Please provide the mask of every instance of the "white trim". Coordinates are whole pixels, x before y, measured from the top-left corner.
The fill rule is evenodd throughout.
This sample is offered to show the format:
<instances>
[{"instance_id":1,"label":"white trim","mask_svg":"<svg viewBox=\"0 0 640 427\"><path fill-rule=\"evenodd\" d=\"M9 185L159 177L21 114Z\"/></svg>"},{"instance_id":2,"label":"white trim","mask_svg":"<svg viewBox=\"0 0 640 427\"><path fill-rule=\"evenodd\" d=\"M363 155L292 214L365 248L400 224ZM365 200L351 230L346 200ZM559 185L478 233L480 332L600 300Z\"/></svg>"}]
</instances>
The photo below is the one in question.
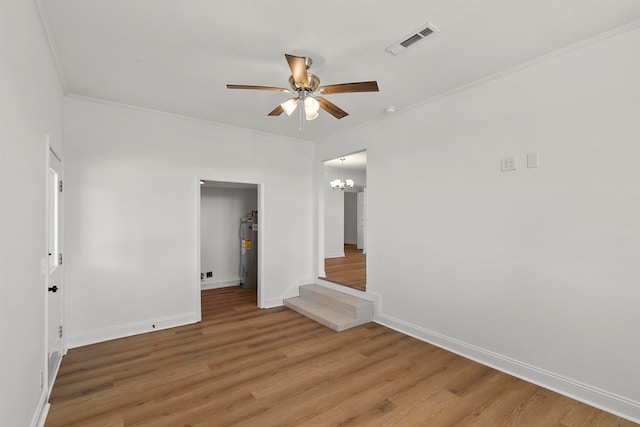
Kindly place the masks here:
<instances>
[{"instance_id":1,"label":"white trim","mask_svg":"<svg viewBox=\"0 0 640 427\"><path fill-rule=\"evenodd\" d=\"M410 336L437 346L469 359L569 397L595 407L640 424L640 403L589 385L487 350L401 320L381 312L379 306L379 311L375 314L374 321L380 324Z\"/></svg>"},{"instance_id":2,"label":"white trim","mask_svg":"<svg viewBox=\"0 0 640 427\"><path fill-rule=\"evenodd\" d=\"M178 315L169 316L105 328L78 334L70 334L67 336L68 348L74 348L110 340L166 329L196 323L198 322L197 313L191 312Z\"/></svg>"},{"instance_id":3,"label":"white trim","mask_svg":"<svg viewBox=\"0 0 640 427\"><path fill-rule=\"evenodd\" d=\"M53 269L49 268L50 228L50 217L52 213L50 207L52 184L49 172L52 166L51 161L51 155L59 162L56 172L58 181L64 181L64 164L61 157L51 145L51 137L49 133L45 133L45 144L46 148L45 165L46 176L45 183L46 206L45 211L45 246L43 272L45 278L43 291L45 300L44 315L44 365L42 370L45 398L45 402L49 398L61 365L62 358L67 352L66 333L60 338L59 347L60 355L57 359L54 367L50 367L50 326L51 301L48 289L50 285L51 274L58 269L60 293L60 303L55 308L60 311L60 326L66 331L65 296L65 264L57 265ZM64 254L64 193L58 194L59 234L58 250L60 254ZM56 181L54 191L57 195L58 190Z\"/></svg>"},{"instance_id":4,"label":"white trim","mask_svg":"<svg viewBox=\"0 0 640 427\"><path fill-rule=\"evenodd\" d=\"M62 363L63 354L58 359L55 367L54 368L54 374L52 378L51 384L48 384L48 377L46 378L47 382L48 389L46 391L46 397L47 401L48 401L50 397L60 368ZM49 365L47 362L47 369Z\"/></svg>"},{"instance_id":5,"label":"white trim","mask_svg":"<svg viewBox=\"0 0 640 427\"><path fill-rule=\"evenodd\" d=\"M316 259L317 276L322 277L326 277L325 264L325 247L325 196L323 184L324 184L324 162L315 162L316 173L314 173L316 197L314 203L316 203L316 213L315 211L317 234L314 243Z\"/></svg>"},{"instance_id":6,"label":"white trim","mask_svg":"<svg viewBox=\"0 0 640 427\"><path fill-rule=\"evenodd\" d=\"M47 401L47 392L43 389L41 394L39 400L36 411L33 416L30 425L32 427L44 427L48 413L51 405Z\"/></svg>"},{"instance_id":7,"label":"white trim","mask_svg":"<svg viewBox=\"0 0 640 427\"><path fill-rule=\"evenodd\" d=\"M257 304L259 308L267 308L268 304L264 299L266 283L265 278L267 254L265 248L265 236L267 236L268 224L268 214L265 209L266 201L266 184L261 180L250 177L224 176L220 176L203 173L196 175L195 179L196 191L196 237L197 244L196 251L196 265L195 274L197 278L195 283L197 295L198 314L201 310L201 283L200 279L201 265L200 266L201 250L200 231L201 227L200 208L201 199L200 186L200 180L225 182L257 185L259 223L258 236L258 266L257 289Z\"/></svg>"},{"instance_id":8,"label":"white trim","mask_svg":"<svg viewBox=\"0 0 640 427\"><path fill-rule=\"evenodd\" d=\"M196 304L196 321L201 323L202 319L201 284L200 285L201 264L201 197L202 199L201 190L201 178L196 175L195 180L194 200L195 198L195 225L196 249L196 253L194 269L193 273L194 277L192 278L193 282L198 284L194 288Z\"/></svg>"},{"instance_id":9,"label":"white trim","mask_svg":"<svg viewBox=\"0 0 640 427\"><path fill-rule=\"evenodd\" d=\"M239 276L234 278L230 278L214 280L207 280L201 281L201 290L205 290L222 288L229 287L237 286L241 284L242 280Z\"/></svg>"},{"instance_id":10,"label":"white trim","mask_svg":"<svg viewBox=\"0 0 640 427\"><path fill-rule=\"evenodd\" d=\"M329 258L336 258L345 257L345 253L343 250L342 252L338 252L325 254L324 258L326 259Z\"/></svg>"},{"instance_id":11,"label":"white trim","mask_svg":"<svg viewBox=\"0 0 640 427\"><path fill-rule=\"evenodd\" d=\"M292 285L279 297L266 300L264 306L261 306L261 308L271 308L278 307L283 305L285 299L299 296L299 288L305 284L309 284L314 283L314 279L309 279L302 282L297 282Z\"/></svg>"},{"instance_id":12,"label":"white trim","mask_svg":"<svg viewBox=\"0 0 640 427\"><path fill-rule=\"evenodd\" d=\"M268 309L283 306L283 302L284 298L280 297L278 298L268 299L264 301L263 305L259 308Z\"/></svg>"},{"instance_id":13,"label":"white trim","mask_svg":"<svg viewBox=\"0 0 640 427\"><path fill-rule=\"evenodd\" d=\"M45 190L45 213L44 217L45 241L41 268L42 268L41 274L44 275L44 286L42 291L44 294L44 331L43 336L44 340L43 365L40 373L41 377L41 396L37 408L31 423L31 427L38 425L44 425L44 421L49 408L44 406L47 402L47 396L52 388L48 385L49 371L49 312L50 306L48 289L50 280L48 255L50 235L50 191L50 175L49 173L51 160L50 159L51 154L55 154L52 150L50 142L50 133L45 133L45 147L46 151L45 158L45 178L44 182ZM40 423L43 412L44 414L44 420Z\"/></svg>"}]
</instances>

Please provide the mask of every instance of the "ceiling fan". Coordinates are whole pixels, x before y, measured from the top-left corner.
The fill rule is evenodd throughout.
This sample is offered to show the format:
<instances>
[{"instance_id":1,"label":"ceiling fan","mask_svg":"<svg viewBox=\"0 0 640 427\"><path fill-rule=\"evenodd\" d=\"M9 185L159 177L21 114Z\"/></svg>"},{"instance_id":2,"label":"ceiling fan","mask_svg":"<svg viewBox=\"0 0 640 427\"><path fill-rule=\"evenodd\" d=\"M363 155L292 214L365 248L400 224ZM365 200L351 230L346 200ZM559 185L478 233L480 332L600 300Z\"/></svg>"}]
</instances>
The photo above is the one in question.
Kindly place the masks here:
<instances>
[{"instance_id":1,"label":"ceiling fan","mask_svg":"<svg viewBox=\"0 0 640 427\"><path fill-rule=\"evenodd\" d=\"M303 105L302 110L306 120L313 120L317 118L320 107L338 119L345 117L349 114L320 95L325 95L341 93L366 92L377 92L379 89L376 81L348 83L320 86L320 79L315 75L306 71L312 66L312 58L284 54L292 73L289 79L290 89L266 86L226 84L228 89L245 89L275 91L286 93L294 93L295 95L279 105L267 115L272 116L279 116L284 112L289 116L295 111L299 103Z\"/></svg>"}]
</instances>

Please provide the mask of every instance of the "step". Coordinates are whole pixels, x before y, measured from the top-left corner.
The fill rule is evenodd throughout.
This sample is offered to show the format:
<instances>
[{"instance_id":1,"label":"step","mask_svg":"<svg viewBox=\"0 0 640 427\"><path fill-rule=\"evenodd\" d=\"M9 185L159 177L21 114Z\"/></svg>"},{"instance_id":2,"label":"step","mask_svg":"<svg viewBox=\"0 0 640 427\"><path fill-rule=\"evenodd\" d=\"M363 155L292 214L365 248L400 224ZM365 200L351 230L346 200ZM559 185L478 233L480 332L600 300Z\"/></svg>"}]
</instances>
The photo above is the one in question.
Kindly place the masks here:
<instances>
[{"instance_id":1,"label":"step","mask_svg":"<svg viewBox=\"0 0 640 427\"><path fill-rule=\"evenodd\" d=\"M362 319L366 318L370 320L373 318L373 302L360 298L319 285L315 284L309 285L304 285L299 288L300 296L329 306L335 310L352 316L358 319Z\"/></svg>"},{"instance_id":2,"label":"step","mask_svg":"<svg viewBox=\"0 0 640 427\"><path fill-rule=\"evenodd\" d=\"M329 305L301 296L291 298L284 300L284 305L289 308L329 328L339 332L369 322L373 318L357 318L353 315L347 314L332 307Z\"/></svg>"},{"instance_id":3,"label":"step","mask_svg":"<svg viewBox=\"0 0 640 427\"><path fill-rule=\"evenodd\" d=\"M284 300L284 305L289 308L322 324L336 331L341 331L369 322L373 320L373 302L315 284L304 285L299 288L300 296Z\"/></svg>"}]
</instances>

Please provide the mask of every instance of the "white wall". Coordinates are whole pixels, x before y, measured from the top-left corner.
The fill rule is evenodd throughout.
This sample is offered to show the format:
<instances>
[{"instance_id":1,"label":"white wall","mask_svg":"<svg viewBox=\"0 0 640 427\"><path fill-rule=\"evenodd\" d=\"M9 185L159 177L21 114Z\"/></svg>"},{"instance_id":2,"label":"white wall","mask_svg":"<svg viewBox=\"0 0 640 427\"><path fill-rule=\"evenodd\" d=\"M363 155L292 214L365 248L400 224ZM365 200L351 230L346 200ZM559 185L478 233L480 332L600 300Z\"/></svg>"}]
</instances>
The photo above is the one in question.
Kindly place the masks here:
<instances>
[{"instance_id":1,"label":"white wall","mask_svg":"<svg viewBox=\"0 0 640 427\"><path fill-rule=\"evenodd\" d=\"M640 30L636 27L473 87L321 143L317 151L317 161L366 148L368 156L368 253L367 290L383 298L377 320L383 323L640 421L640 309L640 167L640 55ZM500 157L517 155L519 170L500 173ZM393 232L413 214L420 220L410 233ZM527 169L525 155L533 152L540 154L540 168Z\"/></svg>"},{"instance_id":2,"label":"white wall","mask_svg":"<svg viewBox=\"0 0 640 427\"><path fill-rule=\"evenodd\" d=\"M357 244L357 230L358 226L357 217L357 192L344 192L344 244Z\"/></svg>"},{"instance_id":3,"label":"white wall","mask_svg":"<svg viewBox=\"0 0 640 427\"><path fill-rule=\"evenodd\" d=\"M45 258L45 193L47 148L45 135L49 133L51 142L58 153L62 154L62 92L45 36L33 1L11 0L3 2L0 16L0 139L0 180L4 189L0 214L0 286L2 293L0 305L0 426L29 426L36 422L45 402L46 394L40 387L40 371L46 380L45 315L46 281L40 265Z\"/></svg>"},{"instance_id":4,"label":"white wall","mask_svg":"<svg viewBox=\"0 0 640 427\"><path fill-rule=\"evenodd\" d=\"M252 189L201 187L201 273L213 272L213 277L204 279L201 283L202 287L210 289L218 287L236 285L241 281L239 269L240 261L240 241L239 236L240 218L247 213L258 209L257 202L257 189Z\"/></svg>"},{"instance_id":5,"label":"white wall","mask_svg":"<svg viewBox=\"0 0 640 427\"><path fill-rule=\"evenodd\" d=\"M197 178L234 182L260 183L262 187L261 238L263 280L260 284L259 297L261 306L278 306L289 289L312 279L312 166L313 146L306 142L282 139L240 129L113 105L68 97L65 102L67 227L67 317L70 347L150 330L191 322L197 320L200 278L197 255L198 236L197 221L197 204L200 190Z\"/></svg>"},{"instance_id":6,"label":"white wall","mask_svg":"<svg viewBox=\"0 0 640 427\"><path fill-rule=\"evenodd\" d=\"M335 190L330 187L329 182L333 180L341 177L341 170L328 167L324 167L324 177L321 184L321 189L324 193L324 238L325 258L344 257L344 193L340 190ZM344 179L353 179L356 185L366 185L366 174L345 170L344 175Z\"/></svg>"}]
</instances>

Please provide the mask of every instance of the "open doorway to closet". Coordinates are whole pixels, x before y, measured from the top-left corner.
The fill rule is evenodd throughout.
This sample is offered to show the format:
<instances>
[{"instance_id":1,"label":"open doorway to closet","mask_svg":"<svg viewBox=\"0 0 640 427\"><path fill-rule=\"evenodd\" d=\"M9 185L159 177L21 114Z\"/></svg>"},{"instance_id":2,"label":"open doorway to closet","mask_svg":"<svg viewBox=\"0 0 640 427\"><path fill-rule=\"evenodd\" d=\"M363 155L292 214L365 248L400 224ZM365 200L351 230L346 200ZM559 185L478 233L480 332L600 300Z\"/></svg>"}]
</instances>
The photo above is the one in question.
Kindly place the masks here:
<instances>
[{"instance_id":1,"label":"open doorway to closet","mask_svg":"<svg viewBox=\"0 0 640 427\"><path fill-rule=\"evenodd\" d=\"M239 287L255 293L256 303L259 279L258 257L259 213L258 184L200 180L200 281L203 298L208 290L235 287Z\"/></svg>"},{"instance_id":2,"label":"open doorway to closet","mask_svg":"<svg viewBox=\"0 0 640 427\"><path fill-rule=\"evenodd\" d=\"M366 150L324 162L324 245L324 271L326 275L323 279L355 289L365 291L366 287L366 167L367 161ZM343 181L345 185L333 186L329 183L336 180Z\"/></svg>"}]
</instances>

